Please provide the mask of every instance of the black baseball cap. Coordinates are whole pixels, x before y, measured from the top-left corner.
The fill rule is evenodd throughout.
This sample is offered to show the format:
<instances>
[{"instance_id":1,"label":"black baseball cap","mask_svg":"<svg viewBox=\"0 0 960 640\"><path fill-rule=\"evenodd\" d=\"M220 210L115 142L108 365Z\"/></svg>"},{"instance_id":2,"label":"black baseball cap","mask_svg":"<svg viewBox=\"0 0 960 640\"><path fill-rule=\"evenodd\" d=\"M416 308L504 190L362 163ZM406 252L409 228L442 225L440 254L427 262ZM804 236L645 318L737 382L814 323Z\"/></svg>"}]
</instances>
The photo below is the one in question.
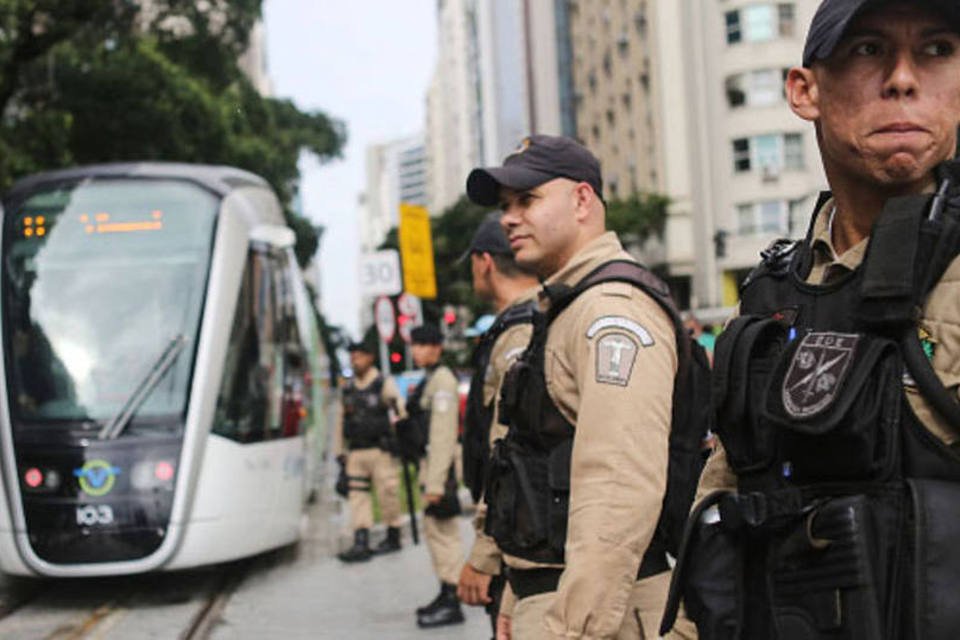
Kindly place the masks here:
<instances>
[{"instance_id":1,"label":"black baseball cap","mask_svg":"<svg viewBox=\"0 0 960 640\"><path fill-rule=\"evenodd\" d=\"M373 346L365 342L362 341L358 342L351 342L347 347L347 352L353 352L357 351L362 352L373 355L375 355L376 351Z\"/></svg>"},{"instance_id":2,"label":"black baseball cap","mask_svg":"<svg viewBox=\"0 0 960 640\"><path fill-rule=\"evenodd\" d=\"M516 151L506 157L501 167L476 168L469 174L466 185L468 197L474 202L483 206L497 206L500 202L500 187L507 187L521 191L532 189L556 178L564 178L589 184L602 200L602 180L599 161L591 152L572 138L562 136L532 135L523 139Z\"/></svg>"},{"instance_id":3,"label":"black baseball cap","mask_svg":"<svg viewBox=\"0 0 960 640\"><path fill-rule=\"evenodd\" d=\"M461 263L471 255L477 253L488 253L492 255L513 255L509 243L500 223L500 215L494 212L488 215L479 226L474 234L467 250L458 258L457 263Z\"/></svg>"},{"instance_id":4,"label":"black baseball cap","mask_svg":"<svg viewBox=\"0 0 960 640\"><path fill-rule=\"evenodd\" d=\"M803 53L803 67L811 67L814 62L829 57L843 38L855 18L872 8L880 7L898 1L904 4L912 4L926 6L938 11L954 28L960 31L960 1L956 0L880 0L824 0L820 5L812 21L807 37Z\"/></svg>"},{"instance_id":5,"label":"black baseball cap","mask_svg":"<svg viewBox=\"0 0 960 640\"><path fill-rule=\"evenodd\" d=\"M438 327L433 324L424 324L411 329L411 343L423 345L441 345L443 341L443 337Z\"/></svg>"}]
</instances>

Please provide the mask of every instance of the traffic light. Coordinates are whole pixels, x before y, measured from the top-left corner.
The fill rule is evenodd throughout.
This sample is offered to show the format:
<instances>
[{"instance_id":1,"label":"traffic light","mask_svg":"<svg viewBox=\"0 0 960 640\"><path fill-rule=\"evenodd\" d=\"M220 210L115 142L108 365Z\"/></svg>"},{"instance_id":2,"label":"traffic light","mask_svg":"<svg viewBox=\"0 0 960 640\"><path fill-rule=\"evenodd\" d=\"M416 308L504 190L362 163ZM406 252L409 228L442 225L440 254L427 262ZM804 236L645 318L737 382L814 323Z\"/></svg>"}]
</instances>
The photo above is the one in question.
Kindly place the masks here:
<instances>
[{"instance_id":1,"label":"traffic light","mask_svg":"<svg viewBox=\"0 0 960 640\"><path fill-rule=\"evenodd\" d=\"M403 359L402 353L397 352L390 352L390 361L393 365L397 365L401 363Z\"/></svg>"}]
</instances>

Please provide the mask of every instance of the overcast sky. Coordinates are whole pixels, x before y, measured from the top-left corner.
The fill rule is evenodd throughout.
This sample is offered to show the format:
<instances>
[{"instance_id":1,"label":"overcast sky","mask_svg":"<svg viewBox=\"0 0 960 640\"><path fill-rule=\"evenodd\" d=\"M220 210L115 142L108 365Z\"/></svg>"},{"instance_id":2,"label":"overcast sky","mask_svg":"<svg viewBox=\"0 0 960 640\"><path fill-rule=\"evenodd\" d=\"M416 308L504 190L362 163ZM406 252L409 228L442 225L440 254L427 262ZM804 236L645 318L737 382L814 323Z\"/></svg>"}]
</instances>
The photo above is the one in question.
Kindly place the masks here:
<instances>
[{"instance_id":1,"label":"overcast sky","mask_svg":"<svg viewBox=\"0 0 960 640\"><path fill-rule=\"evenodd\" d=\"M365 152L366 146L419 132L425 124L425 97L435 59L436 47L435 0L265 0L264 7L269 72L276 96L290 98L303 110L321 110L346 122L349 140L342 159L322 166L311 158L301 162L302 176L301 190L305 215L327 227L320 249L324 311L330 323L345 326L354 337L359 337L357 260L359 240L356 202L365 185Z\"/></svg>"}]
</instances>

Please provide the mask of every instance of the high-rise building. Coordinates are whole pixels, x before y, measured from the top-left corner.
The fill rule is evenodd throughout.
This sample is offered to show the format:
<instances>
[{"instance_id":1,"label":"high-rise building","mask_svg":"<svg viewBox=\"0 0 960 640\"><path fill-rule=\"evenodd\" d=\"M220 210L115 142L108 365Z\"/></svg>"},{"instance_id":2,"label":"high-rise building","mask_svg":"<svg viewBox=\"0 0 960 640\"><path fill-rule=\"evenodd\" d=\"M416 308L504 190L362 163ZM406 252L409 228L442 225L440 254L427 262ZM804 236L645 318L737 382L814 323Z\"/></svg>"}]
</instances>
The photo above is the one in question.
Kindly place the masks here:
<instances>
[{"instance_id":1,"label":"high-rise building","mask_svg":"<svg viewBox=\"0 0 960 640\"><path fill-rule=\"evenodd\" d=\"M672 281L689 290L691 307L731 306L737 302L737 285L758 261L760 251L778 237L803 235L818 193L826 185L812 125L797 118L788 107L783 83L789 68L800 63L804 36L819 0L677 0L651 3L656 37L654 63L659 89L659 134L663 177L661 187L676 203L667 232L666 266Z\"/></svg>"},{"instance_id":2,"label":"high-rise building","mask_svg":"<svg viewBox=\"0 0 960 640\"><path fill-rule=\"evenodd\" d=\"M565 4L572 57L573 101L578 138L599 157L604 174L606 198L617 199L638 192L652 192L662 190L660 122L653 68L657 54L650 30L650 10L654 0L571 1Z\"/></svg>"},{"instance_id":3,"label":"high-rise building","mask_svg":"<svg viewBox=\"0 0 960 640\"><path fill-rule=\"evenodd\" d=\"M435 216L463 195L465 179L470 170L480 164L496 164L516 148L522 138L531 133L559 133L572 131L571 118L564 118L563 90L570 85L561 62L567 39L563 13L556 13L556 0L438 0L439 58L427 98L427 140L429 208Z\"/></svg>"},{"instance_id":4,"label":"high-rise building","mask_svg":"<svg viewBox=\"0 0 960 640\"><path fill-rule=\"evenodd\" d=\"M432 215L437 215L457 200L462 193L465 177L471 168L477 165L483 158L480 106L480 86L477 44L476 0L437 0L438 38L438 58L427 98L427 120L426 143L428 163L427 176L428 208Z\"/></svg>"},{"instance_id":5,"label":"high-rise building","mask_svg":"<svg viewBox=\"0 0 960 640\"><path fill-rule=\"evenodd\" d=\"M368 147L366 154L366 167L367 185L363 198L360 220L360 238L362 251L372 251L383 242L388 231L398 224L400 203L427 205L426 180L426 155L423 135L416 135Z\"/></svg>"}]
</instances>

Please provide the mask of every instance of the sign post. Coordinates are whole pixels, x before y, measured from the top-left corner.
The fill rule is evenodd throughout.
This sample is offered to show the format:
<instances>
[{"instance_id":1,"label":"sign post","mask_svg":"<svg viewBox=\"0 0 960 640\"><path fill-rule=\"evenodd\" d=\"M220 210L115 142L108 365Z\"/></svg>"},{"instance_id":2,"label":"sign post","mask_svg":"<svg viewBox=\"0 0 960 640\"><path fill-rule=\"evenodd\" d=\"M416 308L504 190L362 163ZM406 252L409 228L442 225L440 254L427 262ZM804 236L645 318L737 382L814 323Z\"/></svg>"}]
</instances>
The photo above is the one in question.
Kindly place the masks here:
<instances>
[{"instance_id":1,"label":"sign post","mask_svg":"<svg viewBox=\"0 0 960 640\"><path fill-rule=\"evenodd\" d=\"M424 299L435 299L437 294L435 270L429 215L425 207L401 203L400 209L399 242L403 265L403 287L406 292Z\"/></svg>"},{"instance_id":2,"label":"sign post","mask_svg":"<svg viewBox=\"0 0 960 640\"><path fill-rule=\"evenodd\" d=\"M396 322L394 307L389 297L385 296L381 296L376 301L374 308L375 323L380 339L380 352L381 370L386 376L389 372L389 361L388 344L394 337Z\"/></svg>"},{"instance_id":3,"label":"sign post","mask_svg":"<svg viewBox=\"0 0 960 640\"><path fill-rule=\"evenodd\" d=\"M404 293L397 300L397 307L400 315L399 332L401 336L406 344L405 352L406 356L407 368L409 369L413 368L410 347L412 329L423 324L423 316L421 300L417 297L408 293Z\"/></svg>"}]
</instances>

